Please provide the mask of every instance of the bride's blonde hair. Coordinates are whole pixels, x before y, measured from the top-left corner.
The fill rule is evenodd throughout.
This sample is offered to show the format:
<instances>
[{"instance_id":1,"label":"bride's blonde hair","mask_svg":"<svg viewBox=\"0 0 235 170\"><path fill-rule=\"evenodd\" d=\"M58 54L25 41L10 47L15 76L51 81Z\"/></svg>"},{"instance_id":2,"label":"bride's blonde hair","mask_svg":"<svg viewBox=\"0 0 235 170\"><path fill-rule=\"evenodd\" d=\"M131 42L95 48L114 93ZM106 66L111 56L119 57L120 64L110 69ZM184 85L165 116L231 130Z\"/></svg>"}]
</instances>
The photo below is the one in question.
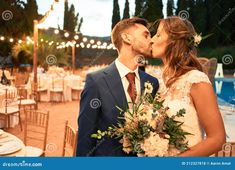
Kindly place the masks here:
<instances>
[{"instance_id":1,"label":"bride's blonde hair","mask_svg":"<svg viewBox=\"0 0 235 170\"><path fill-rule=\"evenodd\" d=\"M165 19L161 19L157 22L159 26L162 22L164 31L166 32L169 37L168 38L168 45L166 49L166 54L164 60L165 60L164 64L165 64L164 68L163 76L166 82L166 86L168 87L172 85L180 76L186 73L191 70L198 69L196 70L202 71L202 67L197 58L197 52L196 47L195 47L193 42L191 42L191 41L196 33L194 28L190 21L181 18L176 16L172 16ZM166 81L166 79L167 75L168 77ZM169 76L170 73L170 78Z\"/></svg>"}]
</instances>

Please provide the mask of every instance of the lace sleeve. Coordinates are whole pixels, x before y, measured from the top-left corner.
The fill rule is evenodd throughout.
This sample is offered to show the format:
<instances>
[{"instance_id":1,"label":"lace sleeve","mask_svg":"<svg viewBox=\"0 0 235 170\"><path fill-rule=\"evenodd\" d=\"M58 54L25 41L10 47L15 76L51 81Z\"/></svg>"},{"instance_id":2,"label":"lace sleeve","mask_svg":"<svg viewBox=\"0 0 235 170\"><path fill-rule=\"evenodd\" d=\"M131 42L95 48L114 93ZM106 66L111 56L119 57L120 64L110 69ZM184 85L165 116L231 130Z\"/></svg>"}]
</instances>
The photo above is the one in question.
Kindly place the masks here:
<instances>
[{"instance_id":1,"label":"lace sleeve","mask_svg":"<svg viewBox=\"0 0 235 170\"><path fill-rule=\"evenodd\" d=\"M190 72L187 78L189 83L192 85L192 84L197 83L202 83L202 82L211 84L211 83L208 77L205 73L202 72L197 70L194 70Z\"/></svg>"}]
</instances>

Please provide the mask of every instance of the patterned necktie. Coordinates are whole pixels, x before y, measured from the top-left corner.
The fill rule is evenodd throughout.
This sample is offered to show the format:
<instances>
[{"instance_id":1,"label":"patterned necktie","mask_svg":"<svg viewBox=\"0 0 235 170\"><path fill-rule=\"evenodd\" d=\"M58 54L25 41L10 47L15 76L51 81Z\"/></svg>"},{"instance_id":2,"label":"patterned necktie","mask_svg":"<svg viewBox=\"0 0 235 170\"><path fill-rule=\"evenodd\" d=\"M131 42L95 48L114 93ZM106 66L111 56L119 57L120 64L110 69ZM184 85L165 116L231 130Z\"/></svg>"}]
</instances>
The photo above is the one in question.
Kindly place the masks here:
<instances>
[{"instance_id":1,"label":"patterned necktie","mask_svg":"<svg viewBox=\"0 0 235 170\"><path fill-rule=\"evenodd\" d=\"M132 102L136 102L135 101L137 95L135 83L135 73L128 73L126 76L127 79L129 83L128 89L127 90L131 98Z\"/></svg>"}]
</instances>

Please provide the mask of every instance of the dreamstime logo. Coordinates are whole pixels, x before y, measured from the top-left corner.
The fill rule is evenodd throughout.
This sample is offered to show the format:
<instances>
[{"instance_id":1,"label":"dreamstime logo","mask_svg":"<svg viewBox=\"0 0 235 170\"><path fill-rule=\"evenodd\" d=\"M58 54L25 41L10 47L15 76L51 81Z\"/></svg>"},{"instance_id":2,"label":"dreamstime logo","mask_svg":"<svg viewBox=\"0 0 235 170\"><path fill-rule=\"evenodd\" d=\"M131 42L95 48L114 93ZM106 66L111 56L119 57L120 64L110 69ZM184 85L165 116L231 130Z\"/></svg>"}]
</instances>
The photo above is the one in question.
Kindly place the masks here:
<instances>
[{"instance_id":1,"label":"dreamstime logo","mask_svg":"<svg viewBox=\"0 0 235 170\"><path fill-rule=\"evenodd\" d=\"M90 104L91 108L96 109L100 107L101 105L101 101L97 98L93 99L90 101Z\"/></svg>"},{"instance_id":2,"label":"dreamstime logo","mask_svg":"<svg viewBox=\"0 0 235 170\"><path fill-rule=\"evenodd\" d=\"M46 63L49 65L53 65L57 63L57 59L55 55L48 55L46 58Z\"/></svg>"},{"instance_id":3,"label":"dreamstime logo","mask_svg":"<svg viewBox=\"0 0 235 170\"><path fill-rule=\"evenodd\" d=\"M232 14L235 9L235 7L231 8L233 9L229 8L229 12L217 23L220 25Z\"/></svg>"},{"instance_id":4,"label":"dreamstime logo","mask_svg":"<svg viewBox=\"0 0 235 170\"><path fill-rule=\"evenodd\" d=\"M227 54L223 56L222 59L222 63L226 65L232 64L233 63L233 59L232 55L228 54Z\"/></svg>"},{"instance_id":5,"label":"dreamstime logo","mask_svg":"<svg viewBox=\"0 0 235 170\"><path fill-rule=\"evenodd\" d=\"M224 145L223 143L222 150L223 152L227 153L231 152L233 148L232 149L232 144L230 143L225 143Z\"/></svg>"},{"instance_id":6,"label":"dreamstime logo","mask_svg":"<svg viewBox=\"0 0 235 170\"><path fill-rule=\"evenodd\" d=\"M102 140L98 141L95 147L92 148L89 152L89 154L88 152L86 156L89 156L101 145L105 140L103 137Z\"/></svg>"},{"instance_id":7,"label":"dreamstime logo","mask_svg":"<svg viewBox=\"0 0 235 170\"><path fill-rule=\"evenodd\" d=\"M135 55L135 60L136 64L141 65L145 65L146 63L145 57L142 55L137 55L136 57Z\"/></svg>"},{"instance_id":8,"label":"dreamstime logo","mask_svg":"<svg viewBox=\"0 0 235 170\"><path fill-rule=\"evenodd\" d=\"M189 12L185 10L181 10L180 12L179 10L178 16L182 19L188 19L189 17Z\"/></svg>"},{"instance_id":9,"label":"dreamstime logo","mask_svg":"<svg viewBox=\"0 0 235 170\"><path fill-rule=\"evenodd\" d=\"M57 145L53 143L50 143L46 145L46 151L51 153L56 151L58 147L57 146Z\"/></svg>"},{"instance_id":10,"label":"dreamstime logo","mask_svg":"<svg viewBox=\"0 0 235 170\"><path fill-rule=\"evenodd\" d=\"M10 10L6 10L2 12L2 19L6 21L8 21L12 19L13 18L13 14Z\"/></svg>"},{"instance_id":11,"label":"dreamstime logo","mask_svg":"<svg viewBox=\"0 0 235 170\"><path fill-rule=\"evenodd\" d=\"M93 59L89 65L90 66L92 66L98 58L99 58L103 55L105 51L104 50L102 51Z\"/></svg>"},{"instance_id":12,"label":"dreamstime logo","mask_svg":"<svg viewBox=\"0 0 235 170\"><path fill-rule=\"evenodd\" d=\"M140 11L139 15L136 16L139 17L143 16L143 14L147 11L148 7L148 5L146 5L141 9L141 13Z\"/></svg>"}]
</instances>

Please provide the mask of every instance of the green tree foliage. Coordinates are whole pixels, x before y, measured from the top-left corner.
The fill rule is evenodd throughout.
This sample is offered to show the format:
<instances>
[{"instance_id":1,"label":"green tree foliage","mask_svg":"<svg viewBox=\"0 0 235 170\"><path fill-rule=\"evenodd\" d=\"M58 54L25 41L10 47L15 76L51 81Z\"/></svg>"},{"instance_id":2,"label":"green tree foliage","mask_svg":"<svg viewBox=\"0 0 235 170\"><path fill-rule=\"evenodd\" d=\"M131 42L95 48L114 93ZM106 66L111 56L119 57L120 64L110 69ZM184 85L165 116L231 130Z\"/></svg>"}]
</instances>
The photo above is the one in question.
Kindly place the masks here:
<instances>
[{"instance_id":1,"label":"green tree foliage","mask_svg":"<svg viewBox=\"0 0 235 170\"><path fill-rule=\"evenodd\" d=\"M172 0L168 0L167 3L167 16L172 16L173 14L174 5L174 1Z\"/></svg>"},{"instance_id":2,"label":"green tree foliage","mask_svg":"<svg viewBox=\"0 0 235 170\"><path fill-rule=\"evenodd\" d=\"M1 0L0 3L0 15L1 13L0 20L0 34L6 37L22 38L22 36L27 35L28 35L33 32L33 19L37 19L41 16L38 15L37 9L37 5L36 0L27 0L26 2L18 0ZM3 56L7 56L11 51L11 49L12 43L11 43L4 41L5 42L0 41L0 55Z\"/></svg>"},{"instance_id":3,"label":"green tree foliage","mask_svg":"<svg viewBox=\"0 0 235 170\"><path fill-rule=\"evenodd\" d=\"M120 20L120 10L118 2L118 0L114 0L113 3L113 8L112 23L112 30L113 28Z\"/></svg>"},{"instance_id":4,"label":"green tree foliage","mask_svg":"<svg viewBox=\"0 0 235 170\"><path fill-rule=\"evenodd\" d=\"M129 1L127 0L125 2L125 6L123 14L123 19L125 19L130 18L129 9Z\"/></svg>"},{"instance_id":5,"label":"green tree foliage","mask_svg":"<svg viewBox=\"0 0 235 170\"><path fill-rule=\"evenodd\" d=\"M79 13L76 14L74 5L72 3L70 7L69 8L68 1L69 0L65 0L64 7L64 24L63 29L68 31L73 32L77 31L79 32L83 22L83 18L80 18L80 21L79 18Z\"/></svg>"},{"instance_id":6,"label":"green tree foliage","mask_svg":"<svg viewBox=\"0 0 235 170\"><path fill-rule=\"evenodd\" d=\"M183 11L185 15L192 23L198 33L203 33L201 34L205 35L213 33L213 36L203 41L201 45L205 45L211 47L221 46L225 46L230 45L235 43L235 35L234 28L235 24L233 20L234 17L235 19L235 10L234 5L235 7L235 2L233 1L208 0L178 0L177 3L176 15L178 15Z\"/></svg>"},{"instance_id":7,"label":"green tree foliage","mask_svg":"<svg viewBox=\"0 0 235 170\"><path fill-rule=\"evenodd\" d=\"M140 17L142 16L144 10L147 10L144 8L146 1L147 0L135 0L135 14L133 15Z\"/></svg>"},{"instance_id":8,"label":"green tree foliage","mask_svg":"<svg viewBox=\"0 0 235 170\"><path fill-rule=\"evenodd\" d=\"M200 32L205 33L206 31L206 8L205 4L203 0L196 0L196 3L194 9L194 18L195 19L191 20L197 32L202 33Z\"/></svg>"},{"instance_id":9,"label":"green tree foliage","mask_svg":"<svg viewBox=\"0 0 235 170\"><path fill-rule=\"evenodd\" d=\"M43 42L39 42L38 49L38 64L44 66L45 68L48 64L46 61L47 56L50 55L54 55L56 58L56 65L67 65L69 56L68 55L64 49L57 49L55 44L51 45L49 45L45 42L52 42L50 41L58 42L62 42L63 40L56 35L52 33L43 33L39 34L39 39L43 39L44 40ZM16 65L23 64L32 64L33 62L33 44L28 44L24 43L22 44L15 44L12 49L12 52L14 59Z\"/></svg>"},{"instance_id":10,"label":"green tree foliage","mask_svg":"<svg viewBox=\"0 0 235 170\"><path fill-rule=\"evenodd\" d=\"M178 15L180 11L185 10L187 10L188 6L188 0L177 0L177 5L176 14Z\"/></svg>"},{"instance_id":11,"label":"green tree foliage","mask_svg":"<svg viewBox=\"0 0 235 170\"><path fill-rule=\"evenodd\" d=\"M143 9L143 13L142 17L146 19L150 22L153 22L158 19L163 18L162 8L163 8L162 0L147 0L145 5L146 9Z\"/></svg>"},{"instance_id":12,"label":"green tree foliage","mask_svg":"<svg viewBox=\"0 0 235 170\"><path fill-rule=\"evenodd\" d=\"M28 29L28 33L33 32L33 20L37 19L39 18L38 9L37 3L36 0L27 0L27 3L25 4L25 8L24 10L26 18L27 24L26 29Z\"/></svg>"}]
</instances>

